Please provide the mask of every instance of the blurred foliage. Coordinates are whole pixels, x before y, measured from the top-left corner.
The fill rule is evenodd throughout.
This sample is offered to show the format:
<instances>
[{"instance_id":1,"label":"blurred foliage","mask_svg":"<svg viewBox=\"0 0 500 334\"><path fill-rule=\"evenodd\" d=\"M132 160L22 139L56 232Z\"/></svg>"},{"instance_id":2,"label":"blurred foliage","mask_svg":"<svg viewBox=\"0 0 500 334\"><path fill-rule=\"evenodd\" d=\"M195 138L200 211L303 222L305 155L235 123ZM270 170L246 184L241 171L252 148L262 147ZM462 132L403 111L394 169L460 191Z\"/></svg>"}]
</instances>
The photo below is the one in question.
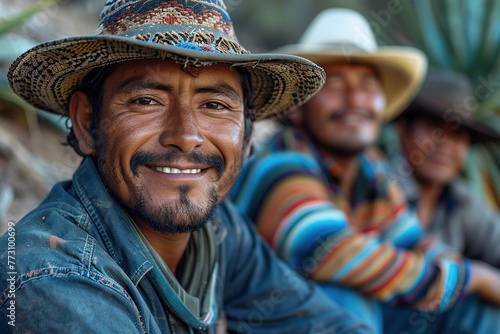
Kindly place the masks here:
<instances>
[{"instance_id":1,"label":"blurred foliage","mask_svg":"<svg viewBox=\"0 0 500 334\"><path fill-rule=\"evenodd\" d=\"M62 0L44 0L26 9L15 16L11 18L7 19L0 19L0 35L4 34L21 25L28 19L34 15L60 2Z\"/></svg>"},{"instance_id":2,"label":"blurred foliage","mask_svg":"<svg viewBox=\"0 0 500 334\"><path fill-rule=\"evenodd\" d=\"M260 52L269 51L286 44L295 43L307 26L317 13L324 9L332 7L343 7L363 11L366 7L365 1L361 0L255 0L248 1L240 0L224 0L227 6L234 24L236 32L241 43L253 52Z\"/></svg>"},{"instance_id":3,"label":"blurred foliage","mask_svg":"<svg viewBox=\"0 0 500 334\"><path fill-rule=\"evenodd\" d=\"M7 216L16 198L22 197L24 205L32 198L25 196L28 192L34 197L39 196L38 202L48 191L47 176L44 172L45 167L15 136L3 121L0 125L0 154L2 165L0 176L0 235L4 230L6 221L13 218ZM17 35L6 35L13 29L18 27L34 15L58 3L60 0L44 0L22 11L18 14L7 19L0 18L0 63L2 67L0 73L0 110L3 116L14 110L22 112L15 115L23 114L27 124L37 122L36 110L16 95L11 89L5 76L5 68L17 55L18 48L22 46L31 45L29 40ZM16 177L20 174L24 175L21 186ZM30 189L27 193L24 188ZM21 188L23 193L19 194Z\"/></svg>"}]
</instances>

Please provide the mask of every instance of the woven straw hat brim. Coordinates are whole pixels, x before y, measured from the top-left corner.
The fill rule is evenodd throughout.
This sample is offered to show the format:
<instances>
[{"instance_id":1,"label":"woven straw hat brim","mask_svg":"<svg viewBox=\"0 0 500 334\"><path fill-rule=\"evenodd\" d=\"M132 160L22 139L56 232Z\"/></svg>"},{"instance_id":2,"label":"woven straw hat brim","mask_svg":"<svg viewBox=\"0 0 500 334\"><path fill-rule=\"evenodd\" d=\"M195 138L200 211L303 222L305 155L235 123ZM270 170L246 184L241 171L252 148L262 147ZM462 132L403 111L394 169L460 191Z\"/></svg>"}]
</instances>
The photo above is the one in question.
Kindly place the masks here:
<instances>
[{"instance_id":1,"label":"woven straw hat brim","mask_svg":"<svg viewBox=\"0 0 500 334\"><path fill-rule=\"evenodd\" d=\"M417 49L409 47L380 47L375 53L349 52L341 51L330 46L318 46L318 48L313 48L309 45L287 45L273 51L296 55L310 60L321 66L328 64L337 62L352 63L360 63L372 65L377 70L380 75L386 98L386 107L384 115L385 120L388 121L392 119L402 112L414 98L421 86L427 71L427 59L423 53Z\"/></svg>"},{"instance_id":2,"label":"woven straw hat brim","mask_svg":"<svg viewBox=\"0 0 500 334\"><path fill-rule=\"evenodd\" d=\"M310 61L299 57L285 54L227 54L186 49L170 45L159 44L123 37L100 35L92 35L69 38L43 43L29 50L17 58L9 69L8 78L12 88L18 95L37 108L61 115L67 115L69 97L88 72L96 68L131 60L144 59L172 59L189 66L198 66L216 63L226 63L232 66L244 67L249 73L252 87L252 103L257 120L273 117L278 118L293 108L300 105L312 97L326 81L323 69Z\"/></svg>"}]
</instances>

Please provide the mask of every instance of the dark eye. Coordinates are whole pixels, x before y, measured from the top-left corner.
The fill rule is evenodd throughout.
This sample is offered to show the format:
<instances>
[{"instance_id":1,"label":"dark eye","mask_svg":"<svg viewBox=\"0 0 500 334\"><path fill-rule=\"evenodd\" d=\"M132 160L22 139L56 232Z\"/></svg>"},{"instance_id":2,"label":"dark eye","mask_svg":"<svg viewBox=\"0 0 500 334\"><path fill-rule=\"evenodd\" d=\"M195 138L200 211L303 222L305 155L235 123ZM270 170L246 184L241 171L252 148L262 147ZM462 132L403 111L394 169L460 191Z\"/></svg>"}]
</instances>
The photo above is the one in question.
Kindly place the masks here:
<instances>
[{"instance_id":1,"label":"dark eye","mask_svg":"<svg viewBox=\"0 0 500 334\"><path fill-rule=\"evenodd\" d=\"M203 105L205 107L209 109L223 109L227 108L226 106L220 103L211 101L213 102L208 102Z\"/></svg>"},{"instance_id":2,"label":"dark eye","mask_svg":"<svg viewBox=\"0 0 500 334\"><path fill-rule=\"evenodd\" d=\"M326 87L332 91L339 91L343 89L344 89L345 85L343 81L339 78L334 78L328 79L326 83Z\"/></svg>"},{"instance_id":3,"label":"dark eye","mask_svg":"<svg viewBox=\"0 0 500 334\"><path fill-rule=\"evenodd\" d=\"M140 105L149 105L156 104L156 100L155 102L153 99L145 97L140 97L142 98L135 99L133 102Z\"/></svg>"},{"instance_id":4,"label":"dark eye","mask_svg":"<svg viewBox=\"0 0 500 334\"><path fill-rule=\"evenodd\" d=\"M377 79L373 78L369 78L364 80L363 85L366 90L373 91L377 91L381 89L381 85L379 81Z\"/></svg>"}]
</instances>

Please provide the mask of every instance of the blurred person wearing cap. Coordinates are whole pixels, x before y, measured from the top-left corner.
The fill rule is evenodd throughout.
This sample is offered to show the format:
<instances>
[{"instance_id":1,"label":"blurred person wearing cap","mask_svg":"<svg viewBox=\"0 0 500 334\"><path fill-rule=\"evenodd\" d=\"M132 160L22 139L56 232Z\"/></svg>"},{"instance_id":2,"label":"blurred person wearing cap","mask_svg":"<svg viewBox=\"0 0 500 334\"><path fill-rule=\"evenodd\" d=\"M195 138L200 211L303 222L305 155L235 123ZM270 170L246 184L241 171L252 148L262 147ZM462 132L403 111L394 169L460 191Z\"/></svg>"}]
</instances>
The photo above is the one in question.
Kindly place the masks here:
<instances>
[{"instance_id":1,"label":"blurred person wearing cap","mask_svg":"<svg viewBox=\"0 0 500 334\"><path fill-rule=\"evenodd\" d=\"M238 43L227 11L222 0L145 1L109 0L103 8L97 33L43 43L27 51L11 65L8 77L13 90L33 106L52 113L69 116L72 125L67 141L84 159L70 180L54 186L44 202L16 224L10 224L7 233L0 238L0 332L63 333L368 333L367 327L333 302L315 285L288 269L262 241L251 225L225 197L237 176L248 149L253 121L284 113L310 98L324 83L324 71L309 60L282 54L251 54Z\"/></svg>"},{"instance_id":2,"label":"blurred person wearing cap","mask_svg":"<svg viewBox=\"0 0 500 334\"><path fill-rule=\"evenodd\" d=\"M436 239L427 236L396 183L390 182L387 163L382 155L371 148L377 140L382 122L392 119L411 102L421 85L427 69L426 57L418 50L405 47L378 47L368 22L355 11L344 9L329 9L320 13L305 31L298 44L285 46L275 51L302 56L325 68L327 77L325 85L316 95L288 116L289 123L258 152L251 157L231 191L231 196L238 207L254 221L260 233L278 255L304 276L319 282L329 295L371 325L373 331L386 333L421 332L423 328L411 318L401 319L392 326L391 309L408 306L419 316L418 310L440 312L452 308L454 315L462 314L469 308L461 301L468 292L475 292L500 305L500 275L492 268L484 268L463 258L460 253ZM427 331L438 333L455 333L465 325L475 329L478 324L489 326L485 331L498 328L500 318L496 315L482 319L481 308L470 312L462 321L451 321L448 315L424 322Z\"/></svg>"},{"instance_id":3,"label":"blurred person wearing cap","mask_svg":"<svg viewBox=\"0 0 500 334\"><path fill-rule=\"evenodd\" d=\"M500 249L497 244L500 239L500 214L489 208L461 175L470 146L491 142L500 141L500 135L498 131L474 116L477 103L471 83L465 75L442 69L431 69L421 91L410 105L397 119L397 126L402 154L391 159L391 174L400 183L408 201L416 209L420 222L426 231L436 236L468 257L481 260L500 269Z\"/></svg>"}]
</instances>

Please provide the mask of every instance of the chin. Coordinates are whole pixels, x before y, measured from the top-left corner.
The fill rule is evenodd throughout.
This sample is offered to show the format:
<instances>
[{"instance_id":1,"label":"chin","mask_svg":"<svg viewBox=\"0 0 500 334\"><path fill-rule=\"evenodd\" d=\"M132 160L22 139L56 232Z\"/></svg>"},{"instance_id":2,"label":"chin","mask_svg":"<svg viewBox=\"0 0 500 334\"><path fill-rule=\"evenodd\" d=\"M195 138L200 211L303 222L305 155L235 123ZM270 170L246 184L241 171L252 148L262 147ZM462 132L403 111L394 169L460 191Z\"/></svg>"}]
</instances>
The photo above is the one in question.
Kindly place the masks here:
<instances>
[{"instance_id":1,"label":"chin","mask_svg":"<svg viewBox=\"0 0 500 334\"><path fill-rule=\"evenodd\" d=\"M198 201L189 197L187 189L180 190L180 199L153 206L146 196L142 196L135 204L132 211L154 230L167 234L176 234L193 232L201 228L211 219L216 208L220 200L216 190L210 190L202 201Z\"/></svg>"},{"instance_id":2,"label":"chin","mask_svg":"<svg viewBox=\"0 0 500 334\"><path fill-rule=\"evenodd\" d=\"M418 178L425 183L430 184L436 185L445 186L451 182L456 178L456 175L448 173L440 173L437 171L432 171L428 173L419 173Z\"/></svg>"}]
</instances>

